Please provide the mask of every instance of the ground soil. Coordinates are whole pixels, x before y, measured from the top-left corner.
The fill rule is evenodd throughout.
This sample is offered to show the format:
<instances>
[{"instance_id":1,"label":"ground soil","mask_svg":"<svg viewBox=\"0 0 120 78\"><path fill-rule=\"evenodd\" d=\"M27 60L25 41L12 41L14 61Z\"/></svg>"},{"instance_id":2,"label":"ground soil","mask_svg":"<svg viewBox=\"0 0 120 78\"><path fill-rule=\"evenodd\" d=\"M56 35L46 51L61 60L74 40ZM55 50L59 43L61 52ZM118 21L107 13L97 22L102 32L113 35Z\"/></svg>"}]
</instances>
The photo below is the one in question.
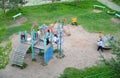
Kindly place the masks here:
<instances>
[{"instance_id":1,"label":"ground soil","mask_svg":"<svg viewBox=\"0 0 120 78\"><path fill-rule=\"evenodd\" d=\"M120 19L118 18L111 18L112 21L118 24L120 24Z\"/></svg>"},{"instance_id":2,"label":"ground soil","mask_svg":"<svg viewBox=\"0 0 120 78\"><path fill-rule=\"evenodd\" d=\"M97 49L97 40L98 34L96 33L90 33L85 30L84 30L82 26L76 26L66 25L65 28L66 32L72 34L69 36L65 34L64 35L64 40L63 45L64 53L65 57L61 59L56 58L56 53L53 58L53 59L50 60L47 66L44 66L40 64L43 62L43 58L37 56L38 60L37 62L32 62L31 59L31 55L29 54L28 53L25 57L25 61L28 65L28 67L24 69L21 69L17 67L12 67L11 65L11 61L10 64L4 70L0 70L0 78L55 78L59 77L59 75L63 73L64 69L67 67L73 67L81 69L86 67L90 67L97 64L100 59L100 53L102 52L99 52L95 49ZM11 38L11 39L13 43L13 52L11 53L14 53L14 51L18 44L19 40L17 35L13 35ZM106 57L104 58L108 58L112 57L111 51L107 50L109 51L104 51L102 54Z\"/></svg>"},{"instance_id":3,"label":"ground soil","mask_svg":"<svg viewBox=\"0 0 120 78\"><path fill-rule=\"evenodd\" d=\"M9 28L16 27L20 26L27 21L27 18L25 17L21 17L23 18L20 18L16 20L15 20L14 24L10 25Z\"/></svg>"},{"instance_id":4,"label":"ground soil","mask_svg":"<svg viewBox=\"0 0 120 78\"><path fill-rule=\"evenodd\" d=\"M96 13L99 13L103 11L101 10L95 9L91 10Z\"/></svg>"}]
</instances>

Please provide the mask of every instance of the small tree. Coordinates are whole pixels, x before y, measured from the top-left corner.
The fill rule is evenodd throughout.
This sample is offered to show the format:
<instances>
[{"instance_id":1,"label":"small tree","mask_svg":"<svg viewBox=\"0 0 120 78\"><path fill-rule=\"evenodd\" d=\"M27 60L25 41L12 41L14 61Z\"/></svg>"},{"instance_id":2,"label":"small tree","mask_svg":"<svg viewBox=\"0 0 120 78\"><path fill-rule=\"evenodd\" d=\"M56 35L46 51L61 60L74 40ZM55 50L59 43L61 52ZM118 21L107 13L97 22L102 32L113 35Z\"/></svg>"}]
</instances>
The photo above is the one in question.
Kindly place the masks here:
<instances>
[{"instance_id":1,"label":"small tree","mask_svg":"<svg viewBox=\"0 0 120 78\"><path fill-rule=\"evenodd\" d=\"M1 0L0 3L0 8L2 8L3 14L4 19L6 19L6 9L10 10L11 9L18 10L19 6L19 5L23 5L24 4L24 0Z\"/></svg>"},{"instance_id":2,"label":"small tree","mask_svg":"<svg viewBox=\"0 0 120 78\"><path fill-rule=\"evenodd\" d=\"M78 6L79 6L79 4L80 0L75 0L75 5Z\"/></svg>"},{"instance_id":3,"label":"small tree","mask_svg":"<svg viewBox=\"0 0 120 78\"><path fill-rule=\"evenodd\" d=\"M3 18L6 19L6 7L5 2L9 1L7 0L1 0L0 3L0 8L2 8L3 12Z\"/></svg>"},{"instance_id":4,"label":"small tree","mask_svg":"<svg viewBox=\"0 0 120 78\"><path fill-rule=\"evenodd\" d=\"M0 45L0 69L2 69L6 67L6 66L9 62L9 55L12 48L11 47L11 42L8 42L4 47ZM0 28L0 44L2 42L2 38L1 37L4 33L5 32L5 28Z\"/></svg>"},{"instance_id":5,"label":"small tree","mask_svg":"<svg viewBox=\"0 0 120 78\"><path fill-rule=\"evenodd\" d=\"M55 0L51 0L51 6L53 10L55 8L54 4Z\"/></svg>"},{"instance_id":6,"label":"small tree","mask_svg":"<svg viewBox=\"0 0 120 78\"><path fill-rule=\"evenodd\" d=\"M11 9L18 10L19 6L22 5L23 5L24 1L25 0L9 0L11 7Z\"/></svg>"}]
</instances>

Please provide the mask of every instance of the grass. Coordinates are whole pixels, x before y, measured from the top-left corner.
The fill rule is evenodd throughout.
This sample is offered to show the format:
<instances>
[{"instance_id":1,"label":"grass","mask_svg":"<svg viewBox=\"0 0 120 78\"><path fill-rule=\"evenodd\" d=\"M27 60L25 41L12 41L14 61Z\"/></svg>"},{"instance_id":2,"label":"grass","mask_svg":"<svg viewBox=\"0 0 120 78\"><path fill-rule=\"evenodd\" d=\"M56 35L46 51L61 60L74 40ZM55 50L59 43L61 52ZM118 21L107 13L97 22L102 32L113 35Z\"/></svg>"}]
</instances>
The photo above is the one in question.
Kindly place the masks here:
<instances>
[{"instance_id":1,"label":"grass","mask_svg":"<svg viewBox=\"0 0 120 78\"><path fill-rule=\"evenodd\" d=\"M65 69L63 74L61 74L59 78L113 78L114 73L113 73L111 69L106 66L93 66L93 67L82 69L84 70L73 68L67 68Z\"/></svg>"},{"instance_id":2,"label":"grass","mask_svg":"<svg viewBox=\"0 0 120 78\"><path fill-rule=\"evenodd\" d=\"M101 31L105 33L117 33L120 29L120 25L115 23L110 20L112 17L116 17L108 14L107 15L105 11L104 11L100 13L96 13L92 12L93 8L93 4L101 4L99 3L98 2L94 0L95 1L90 0L92 1L83 0L85 1L80 1L76 7L76 4L74 2L58 3L55 4L55 8L53 9L52 9L50 4L40 5L32 6L22 7L17 11L11 11L7 12L7 18L8 20L6 22L1 19L0 26L0 27L5 26L3 25L9 26L9 25L14 23L14 21L12 17L14 15L20 12L23 14L22 16L27 18L28 20L27 22L23 23L20 27L8 28L6 32L6 36L5 34L3 38L6 39L13 34L18 32L21 31L27 30L30 31L31 27L35 20L36 22L37 20L40 25L44 24L44 23L48 25L52 23L56 20L63 18L67 18L67 22L65 23L71 23L71 18L73 17L77 17L78 19L78 24L82 25L87 31L92 32L97 32Z\"/></svg>"}]
</instances>

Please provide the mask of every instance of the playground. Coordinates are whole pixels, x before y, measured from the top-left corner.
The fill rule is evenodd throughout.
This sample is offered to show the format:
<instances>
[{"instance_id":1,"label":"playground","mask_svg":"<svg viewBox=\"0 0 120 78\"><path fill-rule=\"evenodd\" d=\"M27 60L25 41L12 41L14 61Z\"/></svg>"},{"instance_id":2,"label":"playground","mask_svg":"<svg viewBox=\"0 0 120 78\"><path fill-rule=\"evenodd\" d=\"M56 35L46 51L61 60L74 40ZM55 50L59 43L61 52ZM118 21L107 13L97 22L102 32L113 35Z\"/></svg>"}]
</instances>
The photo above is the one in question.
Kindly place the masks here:
<instances>
[{"instance_id":1,"label":"playground","mask_svg":"<svg viewBox=\"0 0 120 78\"><path fill-rule=\"evenodd\" d=\"M31 54L26 54L25 59L25 61L28 65L28 67L22 70L16 67L12 67L10 63L5 70L1 70L0 73L0 78L18 78L40 78L57 78L63 71L66 67L70 67L81 68L90 67L97 64L96 63L100 60L100 55L98 51L95 49L97 48L96 43L97 42L96 37L98 37L98 34L96 33L90 33L83 29L82 26L78 26L78 27L70 25L66 25L68 26L71 33L71 36L64 36L64 47L63 45L65 57L61 59L56 58L55 54L53 57L54 58L50 60L47 66L44 66L40 64L43 62L42 58L38 58L40 59L36 62L31 61ZM13 50L17 47L19 40L18 36L19 35L15 34L11 37L13 44ZM109 50L108 51L104 51L102 54L106 57L104 58L110 58L112 55Z\"/></svg>"},{"instance_id":2,"label":"playground","mask_svg":"<svg viewBox=\"0 0 120 78\"><path fill-rule=\"evenodd\" d=\"M104 52L98 51L97 50L98 46L97 45L98 37L100 36L98 31L102 31L104 35L109 34L119 33L119 25L120 23L119 14L113 15L107 14L105 9L110 10L100 4L101 3L95 2L99 5L93 5L96 3L92 2L84 2L83 0L84 4L80 4L80 7L76 9L76 7L73 7L72 3L55 4L60 6L54 11L47 7L51 5L34 6L28 6L32 4L25 5L27 6L26 8L22 7L22 9L23 13L13 13L15 14L12 19L8 27L5 37L6 39L10 37L10 39L12 42L12 51L10 56L11 58L9 63L5 69L0 70L0 78L58 78L63 72L67 67L72 67L80 69L84 69L85 68L94 66L100 63L101 57L100 59L100 54L102 54L106 59L110 59L110 58L115 56L111 54L111 50L104 50ZM38 35L35 34L38 33L37 29L40 29L41 33L43 33L42 29L42 25L46 24L50 27L47 28L50 29L50 33L52 32L51 36L49 37L51 41L50 40L50 44L47 45L47 33L48 31L46 30L44 35L41 36L40 39L37 39ZM52 26L50 25L54 25L54 27L58 28L57 33L57 34L59 38L59 42L56 44L57 43L52 43L53 39L52 41L54 35L53 34ZM62 27L62 22L60 23L61 27L61 28L58 27L59 25L59 21L56 22L58 23L54 23L55 20L58 20L63 18L66 18L67 22L65 22L63 30ZM18 66L21 66L24 61L28 66L26 68L22 69ZM58 58L59 54L59 52L63 52L63 58ZM37 51L41 51L42 50L44 54L40 57ZM56 49L60 49L58 53L56 53L52 52ZM27 51L30 47L32 51L33 52L27 53ZM23 52L21 56L20 57L16 54L20 55L19 52ZM77 19L72 20L73 17L77 17ZM37 20L38 23L32 23ZM65 7L65 13L63 9L63 8ZM74 8L75 11L71 12ZM31 5L36 5L36 3L35 3ZM87 7L86 8L86 3L87 3ZM41 45L41 41L42 43L42 48ZM29 1L33 1L35 0L31 0ZM34 27L34 26L38 28L34 28ZM72 8L68 8L71 7L72 5ZM33 12L30 11L33 10Z\"/></svg>"}]
</instances>

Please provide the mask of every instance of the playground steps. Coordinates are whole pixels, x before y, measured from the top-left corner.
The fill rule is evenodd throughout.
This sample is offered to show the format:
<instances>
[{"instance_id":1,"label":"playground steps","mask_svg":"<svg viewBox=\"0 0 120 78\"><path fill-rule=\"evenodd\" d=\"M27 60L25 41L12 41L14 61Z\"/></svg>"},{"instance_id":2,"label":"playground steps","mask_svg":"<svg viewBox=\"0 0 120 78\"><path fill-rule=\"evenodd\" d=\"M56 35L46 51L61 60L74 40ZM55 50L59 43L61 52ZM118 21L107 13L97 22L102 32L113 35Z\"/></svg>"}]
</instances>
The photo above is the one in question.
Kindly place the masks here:
<instances>
[{"instance_id":1,"label":"playground steps","mask_svg":"<svg viewBox=\"0 0 120 78\"><path fill-rule=\"evenodd\" d=\"M23 66L24 58L27 51L31 45L29 45L22 43L24 44L20 43L17 47L15 51L14 52L13 58L12 61L13 66L14 65Z\"/></svg>"}]
</instances>

